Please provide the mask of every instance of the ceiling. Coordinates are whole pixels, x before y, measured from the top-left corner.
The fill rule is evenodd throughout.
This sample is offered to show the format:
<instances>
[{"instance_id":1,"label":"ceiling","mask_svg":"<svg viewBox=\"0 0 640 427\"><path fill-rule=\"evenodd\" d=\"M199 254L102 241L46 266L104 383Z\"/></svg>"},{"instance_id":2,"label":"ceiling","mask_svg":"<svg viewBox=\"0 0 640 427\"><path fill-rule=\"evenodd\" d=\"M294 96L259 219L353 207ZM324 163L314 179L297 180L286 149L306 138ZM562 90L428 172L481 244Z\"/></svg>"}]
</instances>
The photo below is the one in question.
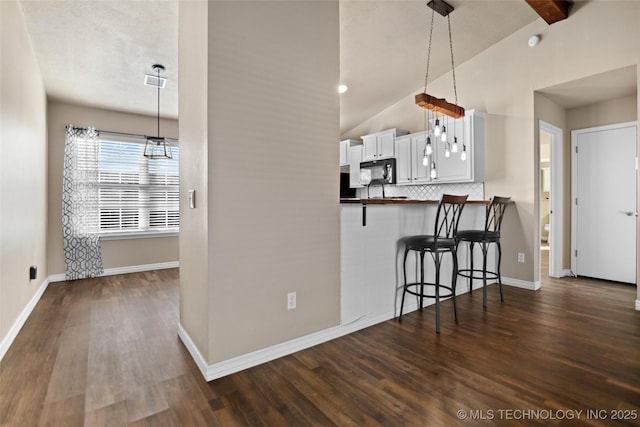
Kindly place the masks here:
<instances>
[{"instance_id":1,"label":"ceiling","mask_svg":"<svg viewBox=\"0 0 640 427\"><path fill-rule=\"evenodd\" d=\"M637 78L636 65L610 71L554 86L543 89L538 91L560 106L566 109L574 108L598 102L634 95L637 93Z\"/></svg>"},{"instance_id":2,"label":"ceiling","mask_svg":"<svg viewBox=\"0 0 640 427\"><path fill-rule=\"evenodd\" d=\"M143 84L144 74L153 74L151 64L160 63L166 67L167 87L161 91L161 117L178 118L178 2L174 0L121 1L75 0L21 0L26 22L42 72L46 90L50 99L115 110L152 115L157 113L157 90ZM341 82L349 86L349 90L341 96L341 133L345 133L372 116L411 94L424 85L428 28L431 10L425 6L425 0L340 0L340 54ZM523 0L448 0L455 8L451 20L456 66L540 17ZM446 19L436 13L429 81L451 70ZM556 88L557 95L567 97Z\"/></svg>"},{"instance_id":3,"label":"ceiling","mask_svg":"<svg viewBox=\"0 0 640 427\"><path fill-rule=\"evenodd\" d=\"M47 94L50 99L115 110L152 115L157 115L157 88L143 85L145 74L155 74L151 66L157 63L166 66L166 72L161 74L168 79L166 88L161 91L161 116L178 118L178 1L152 1L22 0L21 2L27 26L39 63Z\"/></svg>"}]
</instances>

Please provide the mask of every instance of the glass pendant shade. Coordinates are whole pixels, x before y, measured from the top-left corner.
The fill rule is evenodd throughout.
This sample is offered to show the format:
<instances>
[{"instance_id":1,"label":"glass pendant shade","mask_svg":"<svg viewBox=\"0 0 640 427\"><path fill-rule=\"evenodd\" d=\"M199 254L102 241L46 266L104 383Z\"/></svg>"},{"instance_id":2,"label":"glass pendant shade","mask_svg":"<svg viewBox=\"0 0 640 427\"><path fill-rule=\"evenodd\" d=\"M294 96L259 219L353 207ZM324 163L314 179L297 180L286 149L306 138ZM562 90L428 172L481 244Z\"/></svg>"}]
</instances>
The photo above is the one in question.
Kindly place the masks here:
<instances>
[{"instance_id":1,"label":"glass pendant shade","mask_svg":"<svg viewBox=\"0 0 640 427\"><path fill-rule=\"evenodd\" d=\"M425 148L425 155L427 156L432 154L432 147L430 138L427 138L427 142Z\"/></svg>"},{"instance_id":2,"label":"glass pendant shade","mask_svg":"<svg viewBox=\"0 0 640 427\"><path fill-rule=\"evenodd\" d=\"M441 140L442 142L446 142L447 141L447 137L446 126L443 126L442 129L441 136Z\"/></svg>"},{"instance_id":3,"label":"glass pendant shade","mask_svg":"<svg viewBox=\"0 0 640 427\"><path fill-rule=\"evenodd\" d=\"M435 121L434 130L434 134L435 136L439 136L441 133L441 129L439 124L439 120L437 118Z\"/></svg>"},{"instance_id":4,"label":"glass pendant shade","mask_svg":"<svg viewBox=\"0 0 640 427\"><path fill-rule=\"evenodd\" d=\"M464 144L463 147L460 157L460 159L463 161L465 161L467 157L466 148L466 147Z\"/></svg>"},{"instance_id":5,"label":"glass pendant shade","mask_svg":"<svg viewBox=\"0 0 640 427\"><path fill-rule=\"evenodd\" d=\"M434 163L433 161L431 170L430 175L431 178L434 179L437 177L437 172L435 162Z\"/></svg>"},{"instance_id":6,"label":"glass pendant shade","mask_svg":"<svg viewBox=\"0 0 640 427\"><path fill-rule=\"evenodd\" d=\"M458 146L457 137L454 137L454 141L451 150L453 153L457 153L458 151Z\"/></svg>"},{"instance_id":7,"label":"glass pendant shade","mask_svg":"<svg viewBox=\"0 0 640 427\"><path fill-rule=\"evenodd\" d=\"M166 138L158 137L148 137L145 145L144 156L153 159L160 159L164 158L168 159L172 159L172 153L170 143Z\"/></svg>"}]
</instances>

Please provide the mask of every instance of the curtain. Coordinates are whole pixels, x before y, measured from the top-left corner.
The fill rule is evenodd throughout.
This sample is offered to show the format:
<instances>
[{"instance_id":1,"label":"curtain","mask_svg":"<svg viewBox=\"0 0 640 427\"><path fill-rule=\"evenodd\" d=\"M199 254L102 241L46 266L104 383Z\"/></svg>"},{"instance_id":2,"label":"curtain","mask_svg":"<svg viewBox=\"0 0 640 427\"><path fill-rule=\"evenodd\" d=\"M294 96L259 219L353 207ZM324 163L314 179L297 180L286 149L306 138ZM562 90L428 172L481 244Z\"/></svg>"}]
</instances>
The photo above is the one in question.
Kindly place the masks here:
<instances>
[{"instance_id":1,"label":"curtain","mask_svg":"<svg viewBox=\"0 0 640 427\"><path fill-rule=\"evenodd\" d=\"M62 216L63 236L63 243L66 266L65 276L67 280L71 280L94 277L103 273L101 250L99 237L98 178L98 133L95 128L78 128L68 125L66 131L63 178Z\"/></svg>"}]
</instances>

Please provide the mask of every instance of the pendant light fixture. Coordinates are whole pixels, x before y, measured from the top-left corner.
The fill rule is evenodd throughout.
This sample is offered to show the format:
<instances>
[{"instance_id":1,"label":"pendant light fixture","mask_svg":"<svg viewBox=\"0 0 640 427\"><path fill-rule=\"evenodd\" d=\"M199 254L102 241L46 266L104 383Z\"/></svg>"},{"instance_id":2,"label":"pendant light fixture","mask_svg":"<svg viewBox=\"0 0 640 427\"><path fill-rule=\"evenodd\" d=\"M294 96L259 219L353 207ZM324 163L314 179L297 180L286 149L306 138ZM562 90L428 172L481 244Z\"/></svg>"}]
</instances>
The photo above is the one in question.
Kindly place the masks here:
<instances>
[{"instance_id":1,"label":"pendant light fixture","mask_svg":"<svg viewBox=\"0 0 640 427\"><path fill-rule=\"evenodd\" d=\"M157 86L157 137L150 136L146 136L146 141L144 153L144 156L151 159L172 159L172 152L169 139L160 136L160 92L161 86L159 83ZM160 82L160 73L165 72L165 66L158 64L153 64L152 69L157 73L157 81Z\"/></svg>"},{"instance_id":2,"label":"pendant light fixture","mask_svg":"<svg viewBox=\"0 0 640 427\"><path fill-rule=\"evenodd\" d=\"M457 91L451 31L450 13L455 9L444 0L431 0L427 5L432 11L430 33L429 33L427 65L425 76L425 85L424 92L415 96L415 103L420 106L426 109L455 118L465 117L465 109L457 104ZM455 103L449 103L443 98L437 98L426 93L431 51L433 27L434 21L434 14L436 11L443 16L447 18L448 26L449 42L453 79L453 86L455 99ZM438 135L439 122L436 117L434 135Z\"/></svg>"},{"instance_id":3,"label":"pendant light fixture","mask_svg":"<svg viewBox=\"0 0 640 427\"><path fill-rule=\"evenodd\" d=\"M458 101L452 40L450 15L455 8L443 0L432 0L427 3L427 7L431 8L431 23L429 31L427 60L423 93L415 94L415 103L424 109L424 120L425 134L429 134L429 124L432 114L435 120L431 131L436 142L439 140L445 144L445 157L450 157L451 153L458 153L458 143L456 135L456 125L453 123L453 144L450 143L445 122L445 116L457 119L465 116L465 109L457 105ZM449 103L443 98L437 98L427 93L434 21L435 11L447 18L453 82L454 98L454 103ZM430 158L431 170L430 175L432 179L437 179L437 173L435 161L432 157L432 148L428 136L424 154L423 165L427 166ZM466 158L466 148L463 144L463 150L460 157L463 162Z\"/></svg>"}]
</instances>

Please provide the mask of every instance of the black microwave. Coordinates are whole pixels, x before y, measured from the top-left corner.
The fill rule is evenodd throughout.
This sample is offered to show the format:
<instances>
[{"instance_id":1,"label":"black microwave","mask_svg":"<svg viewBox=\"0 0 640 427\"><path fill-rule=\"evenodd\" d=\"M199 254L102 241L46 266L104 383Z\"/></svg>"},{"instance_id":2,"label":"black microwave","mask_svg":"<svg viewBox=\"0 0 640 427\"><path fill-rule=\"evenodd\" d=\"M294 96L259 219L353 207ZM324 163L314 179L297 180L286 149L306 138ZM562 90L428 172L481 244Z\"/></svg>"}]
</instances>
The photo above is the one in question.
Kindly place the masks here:
<instances>
[{"instance_id":1,"label":"black microwave","mask_svg":"<svg viewBox=\"0 0 640 427\"><path fill-rule=\"evenodd\" d=\"M360 183L367 186L372 180L380 180L385 184L396 184L396 159L391 158L376 161L362 162L360 165Z\"/></svg>"}]
</instances>

